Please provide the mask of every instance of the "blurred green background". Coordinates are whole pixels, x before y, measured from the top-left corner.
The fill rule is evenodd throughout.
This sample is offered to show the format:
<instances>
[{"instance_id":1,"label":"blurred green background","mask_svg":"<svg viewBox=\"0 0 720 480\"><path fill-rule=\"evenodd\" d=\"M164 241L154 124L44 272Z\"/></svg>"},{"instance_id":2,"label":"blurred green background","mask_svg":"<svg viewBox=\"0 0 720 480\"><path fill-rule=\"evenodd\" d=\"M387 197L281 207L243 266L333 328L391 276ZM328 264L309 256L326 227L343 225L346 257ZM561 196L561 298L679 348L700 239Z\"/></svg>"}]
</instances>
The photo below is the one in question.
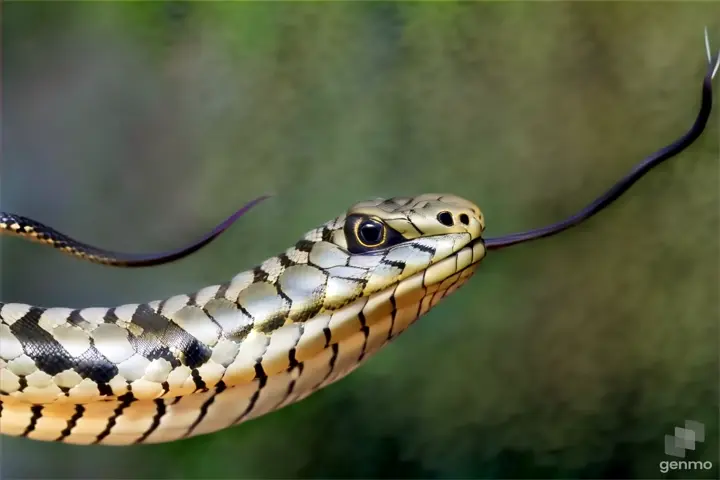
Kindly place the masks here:
<instances>
[{"instance_id":1,"label":"blurred green background","mask_svg":"<svg viewBox=\"0 0 720 480\"><path fill-rule=\"evenodd\" d=\"M340 213L356 201L374 197L449 191L476 201L484 211L490 236L542 225L574 212L608 187L641 158L680 135L694 120L706 65L702 34L706 24L716 45L720 45L720 4L715 2L501 3L47 3L5 2L2 14L2 208L41 220L85 241L115 249L152 252L192 240L249 199L267 192L276 194L206 249L179 263L154 269L126 271L84 264L44 248L12 239L2 239L2 299L51 306L107 306L152 300L221 282L287 248L305 232ZM715 114L704 136L684 154L656 170L607 211L581 227L551 239L490 254L471 281L353 375L298 404L236 428L172 444L123 448L66 446L3 437L0 446L2 478L718 478L719 163L720 128ZM706 439L686 459L713 461L714 470L660 473L665 437L688 418L706 424Z\"/></svg>"}]
</instances>

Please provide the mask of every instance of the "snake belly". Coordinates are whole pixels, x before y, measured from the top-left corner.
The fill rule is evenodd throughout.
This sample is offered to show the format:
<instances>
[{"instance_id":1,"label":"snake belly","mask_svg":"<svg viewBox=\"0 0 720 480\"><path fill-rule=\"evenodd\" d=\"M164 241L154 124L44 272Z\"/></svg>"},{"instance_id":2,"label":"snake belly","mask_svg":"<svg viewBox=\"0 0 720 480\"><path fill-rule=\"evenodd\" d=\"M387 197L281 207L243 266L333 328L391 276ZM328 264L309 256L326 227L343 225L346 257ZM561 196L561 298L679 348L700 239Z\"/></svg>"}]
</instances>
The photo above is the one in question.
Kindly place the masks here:
<instances>
[{"instance_id":1,"label":"snake belly","mask_svg":"<svg viewBox=\"0 0 720 480\"><path fill-rule=\"evenodd\" d=\"M40 440L84 444L122 445L166 442L214 432L262 415L298 401L347 375L468 279L485 254L482 213L473 203L455 196L429 194L411 198L400 197L357 203L343 215L309 232L291 248L223 284L206 287L195 293L143 304L130 304L112 308L44 308L14 303L0 303L0 433ZM376 246L363 241L362 227L379 224L383 235Z\"/></svg>"}]
</instances>

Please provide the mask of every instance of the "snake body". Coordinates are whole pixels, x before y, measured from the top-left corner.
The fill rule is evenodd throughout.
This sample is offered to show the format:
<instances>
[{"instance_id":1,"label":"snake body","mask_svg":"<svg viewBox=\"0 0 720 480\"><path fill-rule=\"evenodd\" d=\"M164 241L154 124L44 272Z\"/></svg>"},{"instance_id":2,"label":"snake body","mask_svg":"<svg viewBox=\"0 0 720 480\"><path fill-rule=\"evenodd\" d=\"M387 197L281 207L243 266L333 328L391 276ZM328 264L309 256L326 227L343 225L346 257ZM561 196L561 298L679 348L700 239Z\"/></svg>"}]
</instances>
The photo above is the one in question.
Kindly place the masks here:
<instances>
[{"instance_id":1,"label":"snake body","mask_svg":"<svg viewBox=\"0 0 720 480\"><path fill-rule=\"evenodd\" d=\"M109 308L43 308L13 303L0 304L0 433L80 444L122 444L163 442L208 433L239 423L300 400L316 390L342 378L468 279L486 252L480 235L485 225L478 206L453 195L424 195L413 198L396 198L358 203L343 215L311 231L287 251L235 276L230 282L160 301ZM7 224L3 228L25 233L27 225Z\"/></svg>"},{"instance_id":2,"label":"snake body","mask_svg":"<svg viewBox=\"0 0 720 480\"><path fill-rule=\"evenodd\" d=\"M427 194L412 198L400 197L358 203L340 216L309 232L291 248L224 283L160 301L107 308L44 308L18 303L0 303L0 434L78 444L119 445L166 442L217 431L289 405L347 375L469 279L488 249L494 250L556 234L581 223L608 206L650 170L689 147L705 129L712 106L712 81L720 63L720 55L712 56L706 39L709 66L703 81L701 104L695 122L683 136L647 157L607 191L578 213L552 225L500 237L483 239L484 218L476 204L456 196ZM180 249L155 255L123 255L84 244L26 217L0 212L0 232L45 243L81 259L113 266L134 267L163 264L186 256L212 241L260 198L245 206L198 241Z\"/></svg>"}]
</instances>

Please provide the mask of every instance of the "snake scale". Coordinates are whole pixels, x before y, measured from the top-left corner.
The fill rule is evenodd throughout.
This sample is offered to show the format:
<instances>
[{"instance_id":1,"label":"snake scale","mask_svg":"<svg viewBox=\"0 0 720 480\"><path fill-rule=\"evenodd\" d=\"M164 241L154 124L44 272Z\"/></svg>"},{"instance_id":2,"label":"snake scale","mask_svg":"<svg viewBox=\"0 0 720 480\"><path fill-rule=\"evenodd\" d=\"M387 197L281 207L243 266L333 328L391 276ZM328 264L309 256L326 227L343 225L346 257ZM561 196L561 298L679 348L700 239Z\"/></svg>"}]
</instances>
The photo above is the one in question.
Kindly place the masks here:
<instances>
[{"instance_id":1,"label":"snake scale","mask_svg":"<svg viewBox=\"0 0 720 480\"><path fill-rule=\"evenodd\" d=\"M0 303L0 433L40 440L84 444L120 445L167 442L218 431L289 405L346 376L468 280L488 251L555 234L580 223L606 207L655 166L685 150L704 131L712 107L712 83L719 59L709 55L709 68L703 82L701 106L694 124L682 137L646 158L608 191L577 214L553 225L501 237L483 239L484 217L476 204L457 196L433 194L366 201L355 204L342 215L308 232L292 247L226 282L160 301L107 308L45 308L16 303ZM154 255L128 255L110 252L79 242L43 224L19 215L0 212L0 232L52 245L64 252L100 264L129 267L156 265L183 258L216 238L260 198L245 206L199 241L175 251Z\"/></svg>"}]
</instances>

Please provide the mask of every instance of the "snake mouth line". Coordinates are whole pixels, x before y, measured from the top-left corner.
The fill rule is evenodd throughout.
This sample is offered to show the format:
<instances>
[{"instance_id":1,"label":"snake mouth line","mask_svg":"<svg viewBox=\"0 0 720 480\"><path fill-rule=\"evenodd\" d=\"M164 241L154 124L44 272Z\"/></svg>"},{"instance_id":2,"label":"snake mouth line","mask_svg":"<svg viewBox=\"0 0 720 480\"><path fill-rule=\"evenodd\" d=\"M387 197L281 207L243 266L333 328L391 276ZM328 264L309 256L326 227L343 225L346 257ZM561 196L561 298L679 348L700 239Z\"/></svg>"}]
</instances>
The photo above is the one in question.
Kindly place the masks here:
<instances>
[{"instance_id":1,"label":"snake mouth line","mask_svg":"<svg viewBox=\"0 0 720 480\"><path fill-rule=\"evenodd\" d=\"M474 246L478 244L482 244L485 245L485 240L483 237L479 237L475 239L470 241L468 244L468 246Z\"/></svg>"}]
</instances>

